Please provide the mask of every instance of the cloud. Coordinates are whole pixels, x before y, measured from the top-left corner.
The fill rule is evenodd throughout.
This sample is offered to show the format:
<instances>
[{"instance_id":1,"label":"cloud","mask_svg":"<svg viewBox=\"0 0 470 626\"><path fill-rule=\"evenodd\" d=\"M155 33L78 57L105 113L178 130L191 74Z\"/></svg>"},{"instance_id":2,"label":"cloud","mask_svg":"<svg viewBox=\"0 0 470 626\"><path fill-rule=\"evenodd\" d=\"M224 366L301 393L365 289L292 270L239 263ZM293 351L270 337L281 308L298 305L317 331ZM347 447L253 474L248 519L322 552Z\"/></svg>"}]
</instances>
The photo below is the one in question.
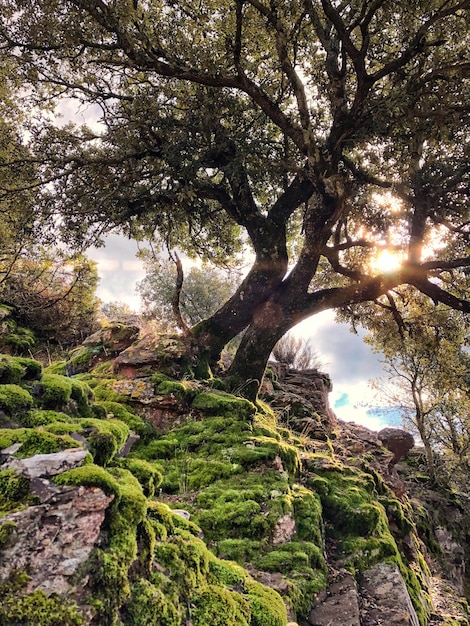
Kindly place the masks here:
<instances>
[{"instance_id":1,"label":"cloud","mask_svg":"<svg viewBox=\"0 0 470 626\"><path fill-rule=\"evenodd\" d=\"M122 301L129 305L133 310L139 310L141 305L140 297L136 293L136 283L144 278L145 274L142 262L136 256L138 249L136 242L119 235L110 235L106 237L105 246L98 248L92 247L86 252L89 258L97 262L100 281L97 291L97 296L104 302Z\"/></svg>"}]
</instances>

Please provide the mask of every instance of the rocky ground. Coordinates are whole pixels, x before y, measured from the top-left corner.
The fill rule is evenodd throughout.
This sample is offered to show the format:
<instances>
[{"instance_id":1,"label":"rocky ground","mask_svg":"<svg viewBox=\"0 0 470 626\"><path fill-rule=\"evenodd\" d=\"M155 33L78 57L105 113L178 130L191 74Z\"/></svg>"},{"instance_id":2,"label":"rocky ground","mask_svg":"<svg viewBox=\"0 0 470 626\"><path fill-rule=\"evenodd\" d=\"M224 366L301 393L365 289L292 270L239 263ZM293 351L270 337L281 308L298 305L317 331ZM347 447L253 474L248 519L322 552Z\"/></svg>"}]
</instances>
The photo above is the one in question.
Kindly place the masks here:
<instances>
[{"instance_id":1,"label":"rocky ground","mask_svg":"<svg viewBox=\"0 0 470 626\"><path fill-rule=\"evenodd\" d=\"M272 364L262 389L262 402L257 406L225 393L220 379L201 381L188 378L188 367L178 338L138 338L138 328L115 323L99 331L63 361L45 370L34 361L0 356L0 623L48 626L75 624L104 624L182 626L286 626L287 622L304 626L447 625L470 624L465 596L469 506L465 496L431 486L421 455L406 432L390 428L379 433L337 420L327 402L332 383L326 374L313 370L300 372Z\"/></svg>"}]
</instances>

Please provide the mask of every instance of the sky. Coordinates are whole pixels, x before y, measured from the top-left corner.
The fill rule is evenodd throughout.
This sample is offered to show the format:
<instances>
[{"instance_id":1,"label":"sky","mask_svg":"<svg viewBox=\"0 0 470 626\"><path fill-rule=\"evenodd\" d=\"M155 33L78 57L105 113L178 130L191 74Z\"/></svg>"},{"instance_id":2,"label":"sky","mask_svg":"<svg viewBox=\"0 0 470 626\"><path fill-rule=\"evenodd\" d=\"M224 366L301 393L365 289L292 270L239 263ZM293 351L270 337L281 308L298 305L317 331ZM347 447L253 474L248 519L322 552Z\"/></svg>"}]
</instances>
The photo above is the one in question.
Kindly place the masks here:
<instances>
[{"instance_id":1,"label":"sky","mask_svg":"<svg viewBox=\"0 0 470 626\"><path fill-rule=\"evenodd\" d=\"M300 323L293 331L297 335L310 339L321 363L321 370L329 374L333 383L333 390L330 394L330 403L337 417L345 421L353 421L376 431L397 421L397 414L384 412L369 385L370 380L384 375L379 356L373 353L369 346L363 342L361 336L352 334L347 324L336 324L332 311L326 311ZM89 249L88 256L97 262L100 282L97 292L98 297L105 302L119 301L127 304L134 310L139 311L140 299L135 290L136 282L142 280L145 275L141 261L136 258L137 243L117 235L111 235L106 238L106 247Z\"/></svg>"}]
</instances>

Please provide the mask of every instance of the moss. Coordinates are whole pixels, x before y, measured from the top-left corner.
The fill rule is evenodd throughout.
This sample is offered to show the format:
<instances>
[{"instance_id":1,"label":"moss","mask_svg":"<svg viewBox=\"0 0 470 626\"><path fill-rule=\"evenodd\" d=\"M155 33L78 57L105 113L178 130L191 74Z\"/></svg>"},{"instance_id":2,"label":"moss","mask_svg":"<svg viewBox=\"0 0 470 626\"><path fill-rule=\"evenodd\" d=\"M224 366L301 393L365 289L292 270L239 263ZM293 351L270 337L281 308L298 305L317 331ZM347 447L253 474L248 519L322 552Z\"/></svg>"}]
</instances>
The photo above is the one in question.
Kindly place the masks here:
<instances>
[{"instance_id":1,"label":"moss","mask_svg":"<svg viewBox=\"0 0 470 626\"><path fill-rule=\"evenodd\" d=\"M34 402L32 397L28 391L15 384L5 384L0 386L0 408L10 415L13 415L18 412L24 412L32 408Z\"/></svg>"},{"instance_id":2,"label":"moss","mask_svg":"<svg viewBox=\"0 0 470 626\"><path fill-rule=\"evenodd\" d=\"M94 395L92 390L86 382L76 379L72 379L72 385L71 398L76 402L79 415L85 417L91 417L93 414L90 404L94 398Z\"/></svg>"},{"instance_id":3,"label":"moss","mask_svg":"<svg viewBox=\"0 0 470 626\"><path fill-rule=\"evenodd\" d=\"M70 418L66 413L50 410L34 409L16 419L20 425L29 428L33 428L59 422L66 422L70 420Z\"/></svg>"},{"instance_id":4,"label":"moss","mask_svg":"<svg viewBox=\"0 0 470 626\"><path fill-rule=\"evenodd\" d=\"M264 544L261 540L241 539L223 539L217 542L217 553L220 558L231 560L241 565L253 561L255 556L261 552Z\"/></svg>"},{"instance_id":5,"label":"moss","mask_svg":"<svg viewBox=\"0 0 470 626\"><path fill-rule=\"evenodd\" d=\"M155 393L161 395L171 395L182 401L192 402L197 393L198 389L190 381L180 382L169 380L164 380L155 386Z\"/></svg>"},{"instance_id":6,"label":"moss","mask_svg":"<svg viewBox=\"0 0 470 626\"><path fill-rule=\"evenodd\" d=\"M5 355L0 355L0 384L18 384L22 379L25 372L23 367L18 362L16 358Z\"/></svg>"},{"instance_id":7,"label":"moss","mask_svg":"<svg viewBox=\"0 0 470 626\"><path fill-rule=\"evenodd\" d=\"M120 403L112 401L97 401L94 406L98 406L103 408L107 417L117 419L125 423L133 431L141 436L145 436L150 434L154 431L151 425L145 423L140 417L135 414L127 407Z\"/></svg>"},{"instance_id":8,"label":"moss","mask_svg":"<svg viewBox=\"0 0 470 626\"><path fill-rule=\"evenodd\" d=\"M216 585L209 585L193 595L192 600L193 608L191 612L191 620L194 626L207 626L209 623L212 626L249 626L251 622L251 610L248 602L238 594Z\"/></svg>"},{"instance_id":9,"label":"moss","mask_svg":"<svg viewBox=\"0 0 470 626\"><path fill-rule=\"evenodd\" d=\"M38 394L43 408L50 409L59 409L65 405L70 400L72 392L72 383L70 379L56 374L44 374L40 382L36 388Z\"/></svg>"},{"instance_id":10,"label":"moss","mask_svg":"<svg viewBox=\"0 0 470 626\"><path fill-rule=\"evenodd\" d=\"M16 522L8 520L0 524L0 550L7 545L16 527Z\"/></svg>"},{"instance_id":11,"label":"moss","mask_svg":"<svg viewBox=\"0 0 470 626\"><path fill-rule=\"evenodd\" d=\"M22 474L18 474L13 470L8 469L0 471L0 514L8 513L21 508L27 503L30 498L30 483L28 478Z\"/></svg>"},{"instance_id":12,"label":"moss","mask_svg":"<svg viewBox=\"0 0 470 626\"><path fill-rule=\"evenodd\" d=\"M238 586L243 584L247 575L245 570L235 563L220 559L211 554L209 560L209 575L208 580L212 581L219 584L228 585L232 587Z\"/></svg>"},{"instance_id":13,"label":"moss","mask_svg":"<svg viewBox=\"0 0 470 626\"><path fill-rule=\"evenodd\" d=\"M0 623L4 626L47 626L80 626L86 622L74 603L55 594L48 596L38 589L32 593L21 595L21 585L11 581L0 584Z\"/></svg>"},{"instance_id":14,"label":"moss","mask_svg":"<svg viewBox=\"0 0 470 626\"><path fill-rule=\"evenodd\" d=\"M324 533L323 514L321 502L319 495L299 485L295 485L292 490L293 500L294 517L296 522L296 539L310 541L320 548L324 549Z\"/></svg>"},{"instance_id":15,"label":"moss","mask_svg":"<svg viewBox=\"0 0 470 626\"><path fill-rule=\"evenodd\" d=\"M160 626L180 626L182 622L180 613L178 609L168 596L160 589L146 580L141 578L135 581L130 588L130 595L128 600L121 611L121 617L124 624L132 624L132 626L152 626L157 623Z\"/></svg>"},{"instance_id":16,"label":"moss","mask_svg":"<svg viewBox=\"0 0 470 626\"><path fill-rule=\"evenodd\" d=\"M125 458L123 459L115 459L119 466L130 471L137 479L142 486L144 494L148 497L152 497L162 481L162 473L156 466L142 459Z\"/></svg>"},{"instance_id":17,"label":"moss","mask_svg":"<svg viewBox=\"0 0 470 626\"><path fill-rule=\"evenodd\" d=\"M79 373L88 372L96 361L102 350L100 347L80 347L71 352L68 360L67 360L65 368L68 375L74 375Z\"/></svg>"},{"instance_id":18,"label":"moss","mask_svg":"<svg viewBox=\"0 0 470 626\"><path fill-rule=\"evenodd\" d=\"M129 427L119 420L110 419L106 420L100 420L92 418L88 419L80 419L80 423L84 431L81 432L87 437L89 445L89 450L93 457L96 464L105 466L112 460L115 455L124 445L129 435Z\"/></svg>"},{"instance_id":19,"label":"moss","mask_svg":"<svg viewBox=\"0 0 470 626\"><path fill-rule=\"evenodd\" d=\"M27 430L21 438L22 446L15 455L20 458L27 458L37 454L49 454L72 448L80 447L79 443L74 440L70 437L66 435L56 435L43 430L33 429Z\"/></svg>"},{"instance_id":20,"label":"moss","mask_svg":"<svg viewBox=\"0 0 470 626\"><path fill-rule=\"evenodd\" d=\"M120 489L118 481L104 468L94 464L88 464L67 471L54 477L53 480L57 485L68 485L79 486L79 485L100 487L107 495L112 495L119 499L120 493Z\"/></svg>"},{"instance_id":21,"label":"moss","mask_svg":"<svg viewBox=\"0 0 470 626\"><path fill-rule=\"evenodd\" d=\"M59 361L57 362L52 364L44 368L44 374L49 374L65 376L67 375L66 368L66 361Z\"/></svg>"},{"instance_id":22,"label":"moss","mask_svg":"<svg viewBox=\"0 0 470 626\"><path fill-rule=\"evenodd\" d=\"M250 581L246 583L247 598L252 614L250 626L285 626L287 622L287 617L286 608L280 595L274 590L264 586L255 581Z\"/></svg>"},{"instance_id":23,"label":"moss","mask_svg":"<svg viewBox=\"0 0 470 626\"><path fill-rule=\"evenodd\" d=\"M200 410L209 415L226 415L236 417L243 420L251 420L256 412L256 408L254 404L243 398L240 398L221 391L213 390L214 391L198 393L192 404L192 408Z\"/></svg>"}]
</instances>

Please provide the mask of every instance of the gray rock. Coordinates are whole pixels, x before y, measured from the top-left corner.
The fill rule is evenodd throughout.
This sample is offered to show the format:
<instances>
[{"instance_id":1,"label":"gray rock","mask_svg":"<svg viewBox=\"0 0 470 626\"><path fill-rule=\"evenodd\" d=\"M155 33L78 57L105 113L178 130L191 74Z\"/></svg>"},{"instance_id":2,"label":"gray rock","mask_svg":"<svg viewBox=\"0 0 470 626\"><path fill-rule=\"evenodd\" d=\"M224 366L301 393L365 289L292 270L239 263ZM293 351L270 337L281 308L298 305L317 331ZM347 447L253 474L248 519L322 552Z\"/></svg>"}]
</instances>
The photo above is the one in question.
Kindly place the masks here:
<instances>
[{"instance_id":1,"label":"gray rock","mask_svg":"<svg viewBox=\"0 0 470 626\"><path fill-rule=\"evenodd\" d=\"M2 464L2 469L14 469L30 478L35 478L53 476L82 465L87 453L85 449L69 449L60 452L48 454L40 454L24 459L18 459L12 456Z\"/></svg>"},{"instance_id":2,"label":"gray rock","mask_svg":"<svg viewBox=\"0 0 470 626\"><path fill-rule=\"evenodd\" d=\"M323 597L317 605L311 611L308 618L308 624L312 626L361 626L358 595L356 582L353 576L347 572L342 572L338 578L329 585L326 597Z\"/></svg>"},{"instance_id":3,"label":"gray rock","mask_svg":"<svg viewBox=\"0 0 470 626\"><path fill-rule=\"evenodd\" d=\"M380 563L373 568L363 573L363 576L359 591L362 599L361 606L361 625L366 626L372 626L378 624L383 624L389 626L419 626L419 621L408 592L406 585L396 564Z\"/></svg>"}]
</instances>

